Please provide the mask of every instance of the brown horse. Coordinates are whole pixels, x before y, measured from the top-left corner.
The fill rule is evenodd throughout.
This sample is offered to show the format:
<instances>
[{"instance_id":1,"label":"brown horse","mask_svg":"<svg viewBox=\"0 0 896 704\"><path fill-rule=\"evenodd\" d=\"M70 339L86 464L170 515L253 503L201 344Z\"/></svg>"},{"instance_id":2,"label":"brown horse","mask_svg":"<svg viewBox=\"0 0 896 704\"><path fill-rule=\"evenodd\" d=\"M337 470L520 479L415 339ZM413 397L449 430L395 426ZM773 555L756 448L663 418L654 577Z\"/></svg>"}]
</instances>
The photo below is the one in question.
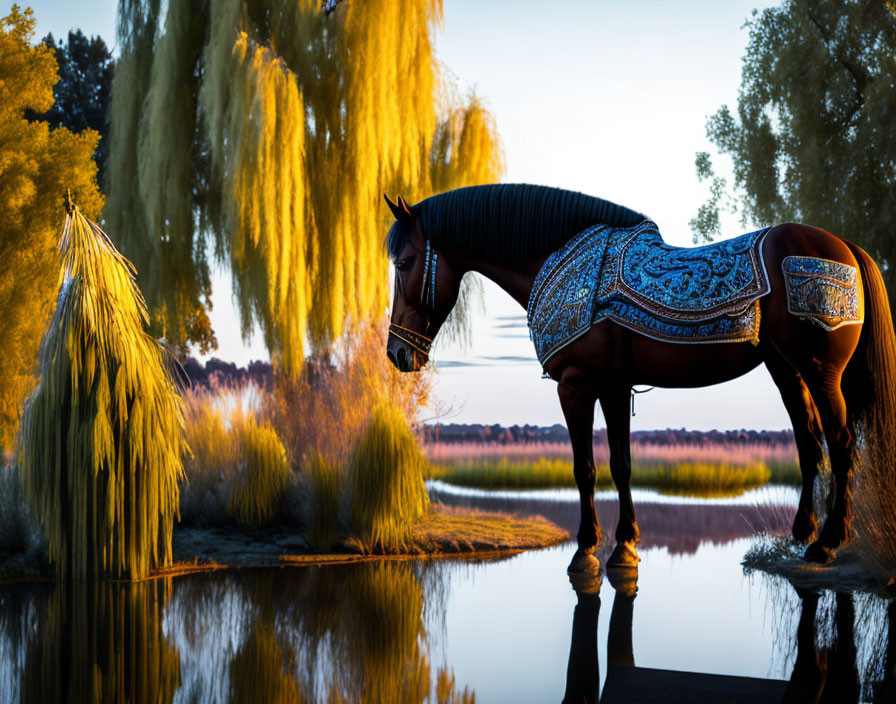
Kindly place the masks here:
<instances>
[{"instance_id":1,"label":"brown horse","mask_svg":"<svg viewBox=\"0 0 896 704\"><path fill-rule=\"evenodd\" d=\"M639 531L630 491L630 393L634 384L662 387L700 387L735 379L765 362L792 420L802 476L801 496L793 525L793 536L802 542L815 538L805 551L806 559L824 563L847 537L849 522L848 476L854 463L857 443L891 416L896 367L896 343L882 276L871 258L857 246L815 227L788 223L770 229L758 246L768 281L768 293L758 299L757 335L751 340L717 344L682 344L655 339L609 319L592 324L585 333L552 355L544 365L545 372L558 383L558 393L571 440L581 511L577 550L569 568L571 572L595 572L599 565L593 554L600 537L593 504L595 477L592 441L595 402L600 402L607 424L611 472L621 505L615 546L607 567L636 566ZM520 185L496 185L460 189L426 199L411 208L401 197L397 206L387 199L395 217L386 246L397 270L387 354L401 372L417 371L427 362L430 344L457 301L461 279L468 272L477 272L493 280L526 309L536 277L549 255L596 222L626 228L644 220L638 213L602 200L559 189ZM792 256L814 258L853 268L855 318L830 330L809 315L792 314L781 263ZM836 489L830 511L817 537L812 490L826 442Z\"/></svg>"}]
</instances>

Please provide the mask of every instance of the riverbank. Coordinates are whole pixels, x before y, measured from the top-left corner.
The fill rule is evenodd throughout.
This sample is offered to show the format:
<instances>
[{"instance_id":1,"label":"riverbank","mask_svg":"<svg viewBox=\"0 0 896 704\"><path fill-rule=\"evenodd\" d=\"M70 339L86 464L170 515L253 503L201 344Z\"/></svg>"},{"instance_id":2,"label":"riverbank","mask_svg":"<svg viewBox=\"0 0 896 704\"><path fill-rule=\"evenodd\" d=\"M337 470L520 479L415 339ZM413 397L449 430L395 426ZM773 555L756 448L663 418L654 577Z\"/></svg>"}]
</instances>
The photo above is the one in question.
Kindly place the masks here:
<instances>
[{"instance_id":1,"label":"riverbank","mask_svg":"<svg viewBox=\"0 0 896 704\"><path fill-rule=\"evenodd\" d=\"M293 528L275 528L252 531L237 527L193 528L175 527L173 539L173 565L153 572L152 578L233 568L273 567L291 564L315 565L383 559L431 559L451 557L507 555L560 544L570 539L570 533L539 515L527 517L433 504L424 516L412 526L407 541L401 546L386 550L364 544L356 538L350 537L336 544L327 552L315 551L307 540ZM0 584L12 580L53 578L50 564L16 555L0 559Z\"/></svg>"}]
</instances>

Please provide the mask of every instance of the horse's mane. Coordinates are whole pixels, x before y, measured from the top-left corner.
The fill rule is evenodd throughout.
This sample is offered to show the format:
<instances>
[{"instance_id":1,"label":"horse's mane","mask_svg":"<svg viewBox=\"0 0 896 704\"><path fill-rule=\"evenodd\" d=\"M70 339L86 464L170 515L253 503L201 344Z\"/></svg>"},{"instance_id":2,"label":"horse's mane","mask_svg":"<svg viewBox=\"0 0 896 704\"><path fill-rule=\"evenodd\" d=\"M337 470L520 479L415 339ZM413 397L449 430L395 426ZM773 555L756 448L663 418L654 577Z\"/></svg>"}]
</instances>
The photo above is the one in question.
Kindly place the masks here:
<instances>
[{"instance_id":1,"label":"horse's mane","mask_svg":"<svg viewBox=\"0 0 896 704\"><path fill-rule=\"evenodd\" d=\"M413 206L412 212L421 218L424 233L436 247L443 246L459 249L482 256L495 263L505 264L519 263L558 249L575 235L592 225L605 224L623 227L633 225L644 219L643 215L611 202L569 190L525 184L494 184L461 188L430 197ZM409 230L403 222L397 220L390 229L386 241L387 252L393 260L403 249L409 236Z\"/></svg>"}]
</instances>

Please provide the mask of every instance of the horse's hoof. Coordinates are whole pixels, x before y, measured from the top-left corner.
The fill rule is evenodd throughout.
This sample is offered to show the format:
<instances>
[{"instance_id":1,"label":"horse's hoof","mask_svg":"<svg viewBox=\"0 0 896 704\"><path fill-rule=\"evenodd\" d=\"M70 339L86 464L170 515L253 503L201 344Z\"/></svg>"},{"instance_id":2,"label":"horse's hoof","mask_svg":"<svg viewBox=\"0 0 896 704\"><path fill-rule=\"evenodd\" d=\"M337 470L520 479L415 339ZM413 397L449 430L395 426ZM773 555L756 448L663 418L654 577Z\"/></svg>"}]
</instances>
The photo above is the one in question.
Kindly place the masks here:
<instances>
[{"instance_id":1,"label":"horse's hoof","mask_svg":"<svg viewBox=\"0 0 896 704\"><path fill-rule=\"evenodd\" d=\"M817 525L815 519L803 511L799 511L795 517L792 529L792 534L794 539L799 542L807 542L812 538L816 531Z\"/></svg>"},{"instance_id":2,"label":"horse's hoof","mask_svg":"<svg viewBox=\"0 0 896 704\"><path fill-rule=\"evenodd\" d=\"M804 557L806 561L822 564L826 564L832 561L834 557L834 550L828 547L823 545L820 541L816 540L815 542L811 543L805 552Z\"/></svg>"},{"instance_id":3,"label":"horse's hoof","mask_svg":"<svg viewBox=\"0 0 896 704\"><path fill-rule=\"evenodd\" d=\"M593 553L593 549L589 551L582 551L580 548L575 554L567 569L567 573L571 575L588 575L595 576L600 573L600 563Z\"/></svg>"},{"instance_id":4,"label":"horse's hoof","mask_svg":"<svg viewBox=\"0 0 896 704\"><path fill-rule=\"evenodd\" d=\"M640 558L637 552L635 545L629 542L617 543L612 553L608 559L606 565L607 569L630 568L637 568Z\"/></svg>"}]
</instances>

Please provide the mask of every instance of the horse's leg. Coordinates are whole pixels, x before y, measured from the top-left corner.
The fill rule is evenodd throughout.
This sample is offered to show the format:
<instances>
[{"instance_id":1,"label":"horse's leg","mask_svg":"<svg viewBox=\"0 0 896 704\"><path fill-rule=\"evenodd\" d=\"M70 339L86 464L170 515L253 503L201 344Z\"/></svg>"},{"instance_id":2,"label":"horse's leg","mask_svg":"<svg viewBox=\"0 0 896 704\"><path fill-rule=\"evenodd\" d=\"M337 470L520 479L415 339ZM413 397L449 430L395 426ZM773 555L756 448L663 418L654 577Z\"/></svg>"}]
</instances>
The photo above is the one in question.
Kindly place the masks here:
<instances>
[{"instance_id":1,"label":"horse's leg","mask_svg":"<svg viewBox=\"0 0 896 704\"><path fill-rule=\"evenodd\" d=\"M779 391L792 423L802 478L802 485L798 508L794 520L792 530L793 537L799 541L809 540L816 531L816 521L813 497L814 483L824 458L823 431L818 411L806 385L797 372L776 350L770 349L765 362L771 376Z\"/></svg>"},{"instance_id":2,"label":"horse's leg","mask_svg":"<svg viewBox=\"0 0 896 704\"><path fill-rule=\"evenodd\" d=\"M830 458L832 472L835 482L835 494L831 509L817 538L806 550L805 559L816 562L826 562L832 559L834 550L846 539L849 520L849 506L848 481L854 458L855 437L848 420L847 406L841 390L842 366L822 363L813 365L801 372L820 414Z\"/></svg>"},{"instance_id":3,"label":"horse's leg","mask_svg":"<svg viewBox=\"0 0 896 704\"><path fill-rule=\"evenodd\" d=\"M571 573L598 574L600 566L594 552L601 535L594 508L593 496L596 475L593 457L593 425L596 394L586 383L585 376L575 369L566 369L563 373L558 384L558 394L567 425L574 457L574 473L580 497L581 514L579 530L577 536L578 548L567 570Z\"/></svg>"},{"instance_id":4,"label":"horse's leg","mask_svg":"<svg viewBox=\"0 0 896 704\"><path fill-rule=\"evenodd\" d=\"M618 387L600 395L600 401L607 425L607 435L610 454L610 471L618 492L619 500L619 519L615 535L617 543L607 563L607 567L636 567L639 561L636 546L639 540L639 532L630 490L631 472L630 439L630 387Z\"/></svg>"}]
</instances>

